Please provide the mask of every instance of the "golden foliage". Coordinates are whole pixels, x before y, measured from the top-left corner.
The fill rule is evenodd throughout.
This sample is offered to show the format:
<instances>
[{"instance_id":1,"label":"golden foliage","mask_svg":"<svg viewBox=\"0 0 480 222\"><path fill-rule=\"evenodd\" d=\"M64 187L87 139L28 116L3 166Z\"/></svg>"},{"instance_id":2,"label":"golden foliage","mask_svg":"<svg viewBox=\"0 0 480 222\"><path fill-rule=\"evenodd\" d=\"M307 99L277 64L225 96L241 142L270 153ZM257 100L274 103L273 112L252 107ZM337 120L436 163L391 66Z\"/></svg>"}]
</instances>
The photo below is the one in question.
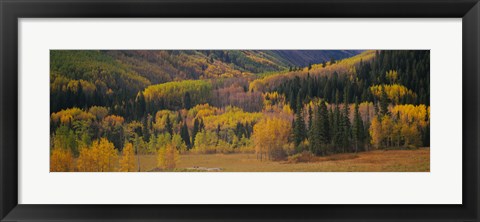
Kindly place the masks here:
<instances>
[{"instance_id":1,"label":"golden foliage","mask_svg":"<svg viewBox=\"0 0 480 222\"><path fill-rule=\"evenodd\" d=\"M204 117L205 128L208 130L212 130L216 129L220 125L224 129L234 129L239 121L244 124L247 123L255 122L262 118L262 113L256 112L245 112L239 108L229 106L225 108L225 112L219 115L213 115Z\"/></svg>"},{"instance_id":2,"label":"golden foliage","mask_svg":"<svg viewBox=\"0 0 480 222\"><path fill-rule=\"evenodd\" d=\"M133 146L131 143L126 143L122 151L122 155L120 159L120 171L125 172L132 172L136 171L137 168L135 158Z\"/></svg>"},{"instance_id":3,"label":"golden foliage","mask_svg":"<svg viewBox=\"0 0 480 222\"><path fill-rule=\"evenodd\" d=\"M79 171L86 172L108 172L115 171L115 163L117 162L118 156L113 143L109 142L106 138L102 138L93 142L91 148L80 148L80 155L77 162L77 166Z\"/></svg>"},{"instance_id":4,"label":"golden foliage","mask_svg":"<svg viewBox=\"0 0 480 222\"><path fill-rule=\"evenodd\" d=\"M284 145L288 144L288 140L292 131L290 121L280 118L265 118L258 122L254 127L253 132L253 136L255 147L256 154L263 160L263 157L274 160L278 159L285 155L284 151L283 149Z\"/></svg>"},{"instance_id":5,"label":"golden foliage","mask_svg":"<svg viewBox=\"0 0 480 222\"><path fill-rule=\"evenodd\" d=\"M388 147L411 147L409 146L418 147L421 143L421 135L420 130L424 128L429 124L428 115L428 108L424 105L414 105L408 104L406 105L397 105L391 108L390 111L392 116L386 115L380 118L373 118L371 124L370 129L371 143L375 148Z\"/></svg>"},{"instance_id":6,"label":"golden foliage","mask_svg":"<svg viewBox=\"0 0 480 222\"><path fill-rule=\"evenodd\" d=\"M396 82L398 78L398 72L395 70L389 70L388 72L387 70L386 76L387 78L390 82L392 84Z\"/></svg>"},{"instance_id":7,"label":"golden foliage","mask_svg":"<svg viewBox=\"0 0 480 222\"><path fill-rule=\"evenodd\" d=\"M333 64L328 63L326 67L323 67L322 64L316 64L311 66L313 67L309 70L305 68L299 71L294 71L285 73L273 74L260 79L257 79L251 82L249 86L249 90L265 92L270 90L278 86L287 80L295 77L296 76L302 77L308 74L313 77L320 76L324 76L336 72L341 74L345 73L348 75L352 76L356 74L355 66L361 62L365 62L369 61L375 57L375 51L369 50L355 56L338 61Z\"/></svg>"},{"instance_id":8,"label":"golden foliage","mask_svg":"<svg viewBox=\"0 0 480 222\"><path fill-rule=\"evenodd\" d=\"M50 159L50 171L53 172L65 172L74 171L73 155L72 154L70 150L67 150L59 148L52 149L52 153Z\"/></svg>"},{"instance_id":9,"label":"golden foliage","mask_svg":"<svg viewBox=\"0 0 480 222\"><path fill-rule=\"evenodd\" d=\"M400 102L400 99L404 98L405 96L409 96L415 99L416 95L416 94L412 91L406 88L405 86L397 84L394 84L390 85L375 85L370 87L370 90L372 94L378 98L381 98L383 87L388 97L392 102L396 104Z\"/></svg>"},{"instance_id":10,"label":"golden foliage","mask_svg":"<svg viewBox=\"0 0 480 222\"><path fill-rule=\"evenodd\" d=\"M53 123L58 124L56 123L68 124L78 120L84 120L89 121L87 120L92 120L96 117L95 116L78 108L74 107L74 108L65 109L58 112L54 113L51 114L51 119Z\"/></svg>"},{"instance_id":11,"label":"golden foliage","mask_svg":"<svg viewBox=\"0 0 480 222\"><path fill-rule=\"evenodd\" d=\"M86 94L92 96L96 88L94 84L87 81L80 79L82 80L70 80L68 83L64 92L67 90L69 90L74 92L78 92L81 85L81 87L83 92Z\"/></svg>"},{"instance_id":12,"label":"golden foliage","mask_svg":"<svg viewBox=\"0 0 480 222\"><path fill-rule=\"evenodd\" d=\"M210 96L212 89L212 83L207 80L186 80L182 81L178 81L163 83L164 84L151 85L146 88L143 93L147 102L163 100L171 105L181 105L181 101L178 100L178 98L182 98L187 92L190 94L192 103L197 104L206 103Z\"/></svg>"},{"instance_id":13,"label":"golden foliage","mask_svg":"<svg viewBox=\"0 0 480 222\"><path fill-rule=\"evenodd\" d=\"M157 167L163 170L174 170L179 160L179 151L175 149L174 145L171 143L169 144L168 144L164 147L159 149L157 156Z\"/></svg>"},{"instance_id":14,"label":"golden foliage","mask_svg":"<svg viewBox=\"0 0 480 222\"><path fill-rule=\"evenodd\" d=\"M219 113L219 109L213 106L211 106L207 103L208 104L200 104L195 106L188 111L188 117L191 119L199 118L203 118L208 116L215 115Z\"/></svg>"},{"instance_id":15,"label":"golden foliage","mask_svg":"<svg viewBox=\"0 0 480 222\"><path fill-rule=\"evenodd\" d=\"M428 118L425 117L429 117L429 113L430 107L427 108L424 104L418 105L407 104L405 105L397 105L391 108L390 112L398 118L404 123L413 124L415 124L421 127L425 127L426 126L428 122ZM428 110L428 115L427 113Z\"/></svg>"},{"instance_id":16,"label":"golden foliage","mask_svg":"<svg viewBox=\"0 0 480 222\"><path fill-rule=\"evenodd\" d=\"M158 131L163 131L165 130L167 117L169 117L171 122L174 129L177 129L178 127L178 123L173 120L176 118L177 114L176 112L169 110L161 110L157 112L155 116L155 123L153 124L153 128Z\"/></svg>"}]
</instances>

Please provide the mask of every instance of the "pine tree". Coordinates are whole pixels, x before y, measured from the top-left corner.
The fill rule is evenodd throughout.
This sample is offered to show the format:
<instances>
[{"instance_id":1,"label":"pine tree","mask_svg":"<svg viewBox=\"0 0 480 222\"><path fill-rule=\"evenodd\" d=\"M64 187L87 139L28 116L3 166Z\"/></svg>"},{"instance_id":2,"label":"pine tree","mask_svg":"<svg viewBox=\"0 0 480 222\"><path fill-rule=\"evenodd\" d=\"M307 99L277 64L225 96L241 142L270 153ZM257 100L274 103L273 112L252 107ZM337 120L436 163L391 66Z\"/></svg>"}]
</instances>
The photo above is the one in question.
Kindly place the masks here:
<instances>
[{"instance_id":1,"label":"pine tree","mask_svg":"<svg viewBox=\"0 0 480 222\"><path fill-rule=\"evenodd\" d=\"M351 129L349 117L349 109L348 92L348 88L345 88L344 91L344 108L342 116L343 117L342 124L343 129L342 132L343 132L342 139L342 144L343 150L344 152L350 149L351 143Z\"/></svg>"},{"instance_id":2,"label":"pine tree","mask_svg":"<svg viewBox=\"0 0 480 222\"><path fill-rule=\"evenodd\" d=\"M323 155L323 153L321 153L321 149L320 130L320 119L319 121L320 113L320 109L317 109L315 116L313 120L312 126L309 132L309 143L310 147L309 148L311 153L318 155Z\"/></svg>"},{"instance_id":3,"label":"pine tree","mask_svg":"<svg viewBox=\"0 0 480 222\"><path fill-rule=\"evenodd\" d=\"M289 96L289 102L290 106L294 112L297 112L296 107L297 109L296 99L295 101L296 96L295 98L295 93L292 91L290 91Z\"/></svg>"},{"instance_id":4,"label":"pine tree","mask_svg":"<svg viewBox=\"0 0 480 222\"><path fill-rule=\"evenodd\" d=\"M242 134L243 135L245 130L243 124L241 122L237 122L235 130L235 134L237 137L238 138L242 138Z\"/></svg>"},{"instance_id":5,"label":"pine tree","mask_svg":"<svg viewBox=\"0 0 480 222\"><path fill-rule=\"evenodd\" d=\"M83 93L83 88L81 83L79 83L78 86L77 97L78 95L78 100L76 105L79 107L83 107L86 108L86 101L87 103L86 99L84 91Z\"/></svg>"},{"instance_id":6,"label":"pine tree","mask_svg":"<svg viewBox=\"0 0 480 222\"><path fill-rule=\"evenodd\" d=\"M188 110L189 109L192 107L190 93L188 92L186 92L184 96L183 101L184 108Z\"/></svg>"},{"instance_id":7,"label":"pine tree","mask_svg":"<svg viewBox=\"0 0 480 222\"><path fill-rule=\"evenodd\" d=\"M218 139L219 141L221 137L220 132L221 134L221 128L220 124L218 124L216 130L217 140L218 138L217 142L218 144Z\"/></svg>"},{"instance_id":8,"label":"pine tree","mask_svg":"<svg viewBox=\"0 0 480 222\"><path fill-rule=\"evenodd\" d=\"M389 114L388 107L388 103L389 103L388 99L388 95L387 94L384 86L382 86L382 89L380 101L380 109L379 111L381 116L383 116Z\"/></svg>"},{"instance_id":9,"label":"pine tree","mask_svg":"<svg viewBox=\"0 0 480 222\"><path fill-rule=\"evenodd\" d=\"M200 130L200 123L198 118L195 118L194 123L193 129L192 132L192 140L191 138L192 147L195 146L195 138L197 134Z\"/></svg>"},{"instance_id":10,"label":"pine tree","mask_svg":"<svg viewBox=\"0 0 480 222\"><path fill-rule=\"evenodd\" d=\"M353 139L355 151L356 152L360 151L358 150L363 150L364 130L363 122L360 115L359 110L359 106L357 98L355 101L355 106L353 124Z\"/></svg>"},{"instance_id":11,"label":"pine tree","mask_svg":"<svg viewBox=\"0 0 480 222\"><path fill-rule=\"evenodd\" d=\"M185 120L184 123L182 127L181 128L180 135L183 140L184 141L186 146L188 147L186 148L191 148L190 136L188 130L188 128Z\"/></svg>"},{"instance_id":12,"label":"pine tree","mask_svg":"<svg viewBox=\"0 0 480 222\"><path fill-rule=\"evenodd\" d=\"M334 115L333 106L331 106L328 112L329 129L329 144L330 146L333 142L334 138Z\"/></svg>"},{"instance_id":13,"label":"pine tree","mask_svg":"<svg viewBox=\"0 0 480 222\"><path fill-rule=\"evenodd\" d=\"M149 124L150 126L149 122L148 124L149 118L146 118L148 117L146 116L142 118L142 134L143 138L150 138L150 129Z\"/></svg>"},{"instance_id":14,"label":"pine tree","mask_svg":"<svg viewBox=\"0 0 480 222\"><path fill-rule=\"evenodd\" d=\"M342 118L342 114L340 113L339 102L339 95L337 92L336 97L336 102L333 114L333 125L334 127L332 133L333 131L333 145L336 153L341 151L342 140L343 130L344 129L341 124Z\"/></svg>"},{"instance_id":15,"label":"pine tree","mask_svg":"<svg viewBox=\"0 0 480 222\"><path fill-rule=\"evenodd\" d=\"M173 135L173 126L170 119L170 115L167 115L165 126L166 131L171 135Z\"/></svg>"},{"instance_id":16,"label":"pine tree","mask_svg":"<svg viewBox=\"0 0 480 222\"><path fill-rule=\"evenodd\" d=\"M322 101L320 104L319 109L318 107L319 113L318 111L319 117L318 119L319 123L319 134L321 143L325 146L329 144L330 142L330 126L327 107L325 101Z\"/></svg>"},{"instance_id":17,"label":"pine tree","mask_svg":"<svg viewBox=\"0 0 480 222\"><path fill-rule=\"evenodd\" d=\"M308 109L308 130L311 131L313 118L313 112L311 106L309 106Z\"/></svg>"},{"instance_id":18,"label":"pine tree","mask_svg":"<svg viewBox=\"0 0 480 222\"><path fill-rule=\"evenodd\" d=\"M144 116L146 112L146 103L144 95L142 91L140 91L137 95L136 99L135 100L135 114L134 114L136 119L140 118Z\"/></svg>"},{"instance_id":19,"label":"pine tree","mask_svg":"<svg viewBox=\"0 0 480 222\"><path fill-rule=\"evenodd\" d=\"M302 114L302 103L300 97L300 95L298 95L297 98L297 109L295 119L294 134L294 138L295 146L297 146L298 147L300 143L304 141L306 137L306 128L304 118Z\"/></svg>"}]
</instances>

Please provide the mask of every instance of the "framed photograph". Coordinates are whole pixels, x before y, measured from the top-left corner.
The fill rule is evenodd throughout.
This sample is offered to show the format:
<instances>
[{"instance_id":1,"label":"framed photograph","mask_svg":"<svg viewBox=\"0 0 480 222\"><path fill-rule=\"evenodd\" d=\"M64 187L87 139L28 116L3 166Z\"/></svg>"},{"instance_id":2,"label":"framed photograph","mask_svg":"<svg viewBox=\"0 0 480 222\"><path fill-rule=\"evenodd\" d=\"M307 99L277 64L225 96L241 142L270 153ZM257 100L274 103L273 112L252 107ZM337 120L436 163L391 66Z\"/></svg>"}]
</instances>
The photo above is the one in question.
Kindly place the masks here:
<instances>
[{"instance_id":1,"label":"framed photograph","mask_svg":"<svg viewBox=\"0 0 480 222\"><path fill-rule=\"evenodd\" d=\"M478 221L479 209L478 95L480 6L477 0L389 1L237 1L94 1L82 0L40 1L1 1L0 152L0 215L1 221L95 221L99 220L218 221L357 221L374 220L397 221Z\"/></svg>"}]
</instances>

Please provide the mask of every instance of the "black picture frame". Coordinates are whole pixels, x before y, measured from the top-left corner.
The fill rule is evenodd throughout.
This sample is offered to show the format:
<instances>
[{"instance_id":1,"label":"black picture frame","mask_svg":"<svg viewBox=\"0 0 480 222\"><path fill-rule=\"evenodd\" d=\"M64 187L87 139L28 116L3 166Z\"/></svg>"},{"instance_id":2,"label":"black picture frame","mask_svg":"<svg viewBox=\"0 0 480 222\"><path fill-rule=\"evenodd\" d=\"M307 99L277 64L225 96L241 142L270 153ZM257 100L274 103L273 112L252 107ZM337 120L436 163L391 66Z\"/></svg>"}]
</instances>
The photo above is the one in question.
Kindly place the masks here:
<instances>
[{"instance_id":1,"label":"black picture frame","mask_svg":"<svg viewBox=\"0 0 480 222\"><path fill-rule=\"evenodd\" d=\"M479 90L479 56L480 6L477 0L287 0L221 0L145 0L141 1L129 0L110 1L106 0L37 0L0 0L0 43L1 47L0 62L1 71L0 78L0 215L1 221L120 221L149 221L153 220L174 221L347 221L479 221L479 142L478 138L479 112L478 108ZM228 17L289 18L299 17L362 18L463 18L462 30L463 58L462 73L463 131L463 204L459 205L28 205L18 204L18 67L18 18L75 18L77 17L97 18L168 17L201 17L224 18Z\"/></svg>"}]
</instances>

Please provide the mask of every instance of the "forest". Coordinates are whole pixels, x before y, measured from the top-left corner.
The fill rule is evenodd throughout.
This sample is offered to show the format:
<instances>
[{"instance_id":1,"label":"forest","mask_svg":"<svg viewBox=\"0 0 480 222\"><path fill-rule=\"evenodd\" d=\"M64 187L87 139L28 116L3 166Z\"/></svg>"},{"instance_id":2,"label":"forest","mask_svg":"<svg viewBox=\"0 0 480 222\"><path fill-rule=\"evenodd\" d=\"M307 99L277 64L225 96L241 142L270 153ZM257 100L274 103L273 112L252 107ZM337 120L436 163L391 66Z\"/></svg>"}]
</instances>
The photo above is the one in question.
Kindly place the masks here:
<instances>
[{"instance_id":1,"label":"forest","mask_svg":"<svg viewBox=\"0 0 480 222\"><path fill-rule=\"evenodd\" d=\"M429 171L430 123L430 51L426 50L50 50L50 172L117 172L164 171L187 172L224 171Z\"/></svg>"}]
</instances>

